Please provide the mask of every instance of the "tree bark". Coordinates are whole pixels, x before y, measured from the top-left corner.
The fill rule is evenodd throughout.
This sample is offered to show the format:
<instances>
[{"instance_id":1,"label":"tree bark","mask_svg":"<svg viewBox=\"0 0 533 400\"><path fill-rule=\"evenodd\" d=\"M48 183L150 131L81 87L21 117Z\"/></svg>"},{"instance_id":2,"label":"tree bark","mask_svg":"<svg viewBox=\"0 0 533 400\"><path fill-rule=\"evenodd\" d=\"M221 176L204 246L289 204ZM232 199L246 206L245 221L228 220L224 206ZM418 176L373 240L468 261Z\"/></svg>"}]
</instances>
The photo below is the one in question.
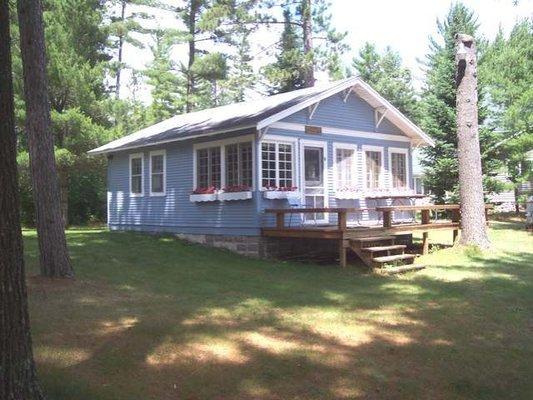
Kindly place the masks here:
<instances>
[{"instance_id":1,"label":"tree bark","mask_svg":"<svg viewBox=\"0 0 533 400\"><path fill-rule=\"evenodd\" d=\"M481 160L478 128L477 87L477 68L476 47L473 37L459 33L456 37L456 72L457 94L456 100L457 116L458 158L459 173L461 221L462 234L459 243L463 245L473 245L483 248L488 248L490 244L487 233L483 192Z\"/></svg>"},{"instance_id":2,"label":"tree bark","mask_svg":"<svg viewBox=\"0 0 533 400\"><path fill-rule=\"evenodd\" d=\"M188 58L187 77L186 100L186 112L191 112L193 109L194 103L191 98L193 96L195 87L195 78L192 69L194 64L195 58L196 46L196 19L200 4L195 0L191 0L189 13L188 28L190 37L188 43L189 49Z\"/></svg>"},{"instance_id":3,"label":"tree bark","mask_svg":"<svg viewBox=\"0 0 533 400\"><path fill-rule=\"evenodd\" d=\"M303 39L305 63L304 74L303 73L304 83L305 87L313 87L315 83L314 72L314 58L313 54L312 31L312 17L311 0L302 0L302 19Z\"/></svg>"},{"instance_id":4,"label":"tree bark","mask_svg":"<svg viewBox=\"0 0 533 400\"><path fill-rule=\"evenodd\" d=\"M60 201L61 205L60 206L64 227L65 229L69 226L68 209L69 184L69 178L68 171L64 169L59 172L60 188Z\"/></svg>"},{"instance_id":5,"label":"tree bark","mask_svg":"<svg viewBox=\"0 0 533 400\"><path fill-rule=\"evenodd\" d=\"M9 0L0 0L0 356L0 398L7 400L33 400L45 399L38 384L33 356L28 310L19 209L18 187L16 157L16 139L14 117L12 74L11 68L9 4Z\"/></svg>"},{"instance_id":6,"label":"tree bark","mask_svg":"<svg viewBox=\"0 0 533 400\"><path fill-rule=\"evenodd\" d=\"M41 274L48 277L73 277L74 273L68 253L63 221L60 208L60 191L57 170L54 155L54 146L50 120L50 107L47 88L44 32L41 0L18 0L18 11L20 35L20 43L23 66L24 88L26 111L26 127L28 138L31 174L35 207L40 259Z\"/></svg>"},{"instance_id":7,"label":"tree bark","mask_svg":"<svg viewBox=\"0 0 533 400\"><path fill-rule=\"evenodd\" d=\"M122 32L119 34L118 53L118 65L116 73L115 95L116 99L120 98L121 75L122 65L123 52L124 40L124 36ZM124 24L125 19L126 1L124 0L121 3L121 22Z\"/></svg>"}]
</instances>

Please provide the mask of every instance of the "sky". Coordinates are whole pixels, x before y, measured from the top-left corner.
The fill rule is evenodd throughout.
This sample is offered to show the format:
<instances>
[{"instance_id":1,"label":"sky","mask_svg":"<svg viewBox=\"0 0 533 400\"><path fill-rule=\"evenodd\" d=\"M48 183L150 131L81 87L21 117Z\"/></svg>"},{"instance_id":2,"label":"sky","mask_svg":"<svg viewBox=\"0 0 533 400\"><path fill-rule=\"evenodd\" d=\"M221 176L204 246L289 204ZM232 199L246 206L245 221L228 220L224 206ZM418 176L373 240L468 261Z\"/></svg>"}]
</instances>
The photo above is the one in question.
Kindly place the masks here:
<instances>
[{"instance_id":1,"label":"sky","mask_svg":"<svg viewBox=\"0 0 533 400\"><path fill-rule=\"evenodd\" d=\"M428 51L429 37L437 35L437 19L443 19L453 1L446 0L331 0L332 24L340 31L348 31L347 42L352 49L343 55L343 60L348 64L360 47L367 41L375 43L380 50L389 45L401 54L404 65L412 71L416 88L423 84L423 73L420 62ZM492 40L501 27L505 33L509 33L516 21L525 17L533 17L533 0L519 0L517 5L513 0L463 0L464 4L474 11L478 18L480 33L486 38ZM253 54L258 54L253 63L256 70L270 60L261 49L279 40L279 29L271 28L261 30L252 38ZM140 70L151 60L151 54L148 48L141 50L131 47L125 47L125 63ZM176 27L176 21L167 15L161 15L156 22L163 27ZM184 60L187 48L183 45L175 48L171 56L177 61ZM139 99L146 103L150 103L149 88L143 85L137 93ZM125 98L131 94L127 88L122 92ZM327 79L324 75L318 74L319 81ZM254 92L249 95L254 98Z\"/></svg>"}]
</instances>

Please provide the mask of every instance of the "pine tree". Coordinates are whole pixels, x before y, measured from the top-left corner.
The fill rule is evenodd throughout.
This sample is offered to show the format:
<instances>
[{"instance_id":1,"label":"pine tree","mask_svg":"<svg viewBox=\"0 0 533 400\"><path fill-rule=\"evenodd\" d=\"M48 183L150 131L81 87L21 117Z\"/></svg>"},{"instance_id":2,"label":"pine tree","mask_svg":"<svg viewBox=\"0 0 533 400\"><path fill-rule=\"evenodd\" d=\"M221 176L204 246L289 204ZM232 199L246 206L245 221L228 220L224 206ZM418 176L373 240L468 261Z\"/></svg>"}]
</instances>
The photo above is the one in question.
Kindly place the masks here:
<instances>
[{"instance_id":1,"label":"pine tree","mask_svg":"<svg viewBox=\"0 0 533 400\"><path fill-rule=\"evenodd\" d=\"M116 52L116 60L110 64L111 69L115 75L115 83L114 88L116 100L120 97L121 81L122 72L127 66L123 61L123 57L124 45L127 43L138 49L144 48L143 41L139 40L138 36L145 36L154 30L143 27L143 21L154 20L154 10L164 6L155 0L112 0L109 5L111 22L108 27L112 42L112 47Z\"/></svg>"},{"instance_id":2,"label":"pine tree","mask_svg":"<svg viewBox=\"0 0 533 400\"><path fill-rule=\"evenodd\" d=\"M284 28L277 48L278 52L275 62L267 66L264 70L269 91L273 93L288 91L303 87L312 87L315 82L315 73L319 71L327 71L335 78L340 78L340 55L349 48L344 42L347 33L337 31L331 22L331 15L328 11L330 4L327 0L299 0L295 1L287 1L282 4L284 19L283 23ZM270 23L278 22L274 20Z\"/></svg>"},{"instance_id":3,"label":"pine tree","mask_svg":"<svg viewBox=\"0 0 533 400\"><path fill-rule=\"evenodd\" d=\"M47 86L44 29L42 14L42 5L41 1L18 0L18 15L20 34L20 44L23 68L26 115L33 193L36 212L36 221L40 254L40 266L42 275L50 277L72 277L74 274L68 252L60 207L60 188L54 156L54 142L51 127L48 91Z\"/></svg>"},{"instance_id":4,"label":"pine tree","mask_svg":"<svg viewBox=\"0 0 533 400\"><path fill-rule=\"evenodd\" d=\"M0 0L0 42L0 188L0 259L0 332L2 339L0 343L0 399L11 399L39 400L44 398L38 383L32 348L30 330L24 267L23 247L19 211L19 200L17 182L16 143L11 62L9 4L8 0Z\"/></svg>"},{"instance_id":5,"label":"pine tree","mask_svg":"<svg viewBox=\"0 0 533 400\"><path fill-rule=\"evenodd\" d=\"M352 65L358 75L367 83L403 113L415 121L419 119L418 105L410 71L408 68L402 66L402 61L400 55L389 47L380 55L373 44L367 42L363 45L358 54L352 61Z\"/></svg>"},{"instance_id":6,"label":"pine tree","mask_svg":"<svg viewBox=\"0 0 533 400\"><path fill-rule=\"evenodd\" d=\"M250 30L246 28L236 31L236 45L237 49L235 55L230 55L228 61L230 62L227 79L221 82L222 90L220 103L231 103L244 101L246 97L246 92L254 86L255 82L255 76L253 68L251 64L252 60L251 49L249 38Z\"/></svg>"},{"instance_id":7,"label":"pine tree","mask_svg":"<svg viewBox=\"0 0 533 400\"><path fill-rule=\"evenodd\" d=\"M303 41L297 34L290 9L286 8L283 12L284 16L284 27L278 47L279 51L276 56L276 62L265 67L264 73L269 83L269 91L272 93L280 93L287 92L305 87L304 69L300 67L304 64Z\"/></svg>"},{"instance_id":8,"label":"pine tree","mask_svg":"<svg viewBox=\"0 0 533 400\"><path fill-rule=\"evenodd\" d=\"M478 25L474 13L461 3L455 3L450 9L444 20L437 22L438 26L439 37L430 39L430 52L426 57L426 80L422 95L421 112L421 126L436 142L435 147L423 147L423 157L422 162L425 168L425 184L437 201L458 201L458 174L457 151L455 70L454 64L455 56L455 47L454 38L457 33L465 33L473 36L481 49L485 42L476 36ZM483 126L486 113L484 106L484 83L481 79L478 85L479 93L479 110L480 140L482 153L497 141L497 134ZM485 190L491 190L492 181L487 173L496 170L498 162L493 158L484 156L482 160ZM483 59L481 54L479 68L482 68Z\"/></svg>"},{"instance_id":9,"label":"pine tree","mask_svg":"<svg viewBox=\"0 0 533 400\"><path fill-rule=\"evenodd\" d=\"M184 102L180 102L178 91L179 87L179 82L176 65L171 61L170 52L174 42L173 37L168 35L162 30L158 30L153 35L155 44L151 46L153 59L143 73L148 78L147 82L151 87L152 103L149 108L149 118L152 123L158 122L185 110L185 106Z\"/></svg>"},{"instance_id":10,"label":"pine tree","mask_svg":"<svg viewBox=\"0 0 533 400\"><path fill-rule=\"evenodd\" d=\"M519 190L520 184L533 179L533 166L526 157L526 153L533 149L533 21L529 18L517 23L507 39L501 31L485 53L485 69L481 71L483 79L487 82L488 99L491 115L490 123L494 129L503 133L503 137L498 144L487 150L487 156L498 158L503 161L507 175L512 182L516 200L516 209L518 213Z\"/></svg>"}]
</instances>

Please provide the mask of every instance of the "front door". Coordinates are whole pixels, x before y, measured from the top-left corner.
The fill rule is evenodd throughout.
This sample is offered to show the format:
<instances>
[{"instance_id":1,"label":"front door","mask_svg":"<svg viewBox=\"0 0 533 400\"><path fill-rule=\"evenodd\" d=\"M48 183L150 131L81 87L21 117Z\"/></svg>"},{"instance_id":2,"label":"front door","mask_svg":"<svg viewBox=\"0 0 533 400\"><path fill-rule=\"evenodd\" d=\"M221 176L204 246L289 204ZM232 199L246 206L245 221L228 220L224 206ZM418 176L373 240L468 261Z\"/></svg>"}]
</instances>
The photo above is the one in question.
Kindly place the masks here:
<instances>
[{"instance_id":1,"label":"front door","mask_svg":"<svg viewBox=\"0 0 533 400\"><path fill-rule=\"evenodd\" d=\"M311 145L303 145L304 160L303 167L305 204L307 208L323 208L327 206L325 191L325 168L324 147ZM304 222L327 223L327 213L315 213L313 214L304 214Z\"/></svg>"}]
</instances>

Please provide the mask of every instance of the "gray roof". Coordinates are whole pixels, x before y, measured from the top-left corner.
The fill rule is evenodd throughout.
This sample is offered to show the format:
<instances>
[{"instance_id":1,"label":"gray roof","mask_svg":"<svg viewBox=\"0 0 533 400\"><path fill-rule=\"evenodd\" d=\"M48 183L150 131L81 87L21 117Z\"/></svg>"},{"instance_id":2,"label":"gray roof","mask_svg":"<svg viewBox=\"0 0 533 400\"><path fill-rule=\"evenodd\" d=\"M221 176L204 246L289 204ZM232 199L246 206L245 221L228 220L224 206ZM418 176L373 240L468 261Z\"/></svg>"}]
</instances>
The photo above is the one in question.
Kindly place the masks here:
<instances>
[{"instance_id":1,"label":"gray roof","mask_svg":"<svg viewBox=\"0 0 533 400\"><path fill-rule=\"evenodd\" d=\"M212 135L228 131L236 131L246 129L259 129L272 122L287 111L291 113L317 102L343 90L349 90L357 84L368 86L357 77L352 77L322 86L317 86L271 96L255 100L246 101L176 116L116 140L90 151L89 154L98 154L148 146L187 139L195 137ZM420 136L426 136L423 132L394 109L401 117L422 134L414 132ZM390 104L374 92L372 96L376 95L392 108ZM394 123L393 119L389 118Z\"/></svg>"}]
</instances>

